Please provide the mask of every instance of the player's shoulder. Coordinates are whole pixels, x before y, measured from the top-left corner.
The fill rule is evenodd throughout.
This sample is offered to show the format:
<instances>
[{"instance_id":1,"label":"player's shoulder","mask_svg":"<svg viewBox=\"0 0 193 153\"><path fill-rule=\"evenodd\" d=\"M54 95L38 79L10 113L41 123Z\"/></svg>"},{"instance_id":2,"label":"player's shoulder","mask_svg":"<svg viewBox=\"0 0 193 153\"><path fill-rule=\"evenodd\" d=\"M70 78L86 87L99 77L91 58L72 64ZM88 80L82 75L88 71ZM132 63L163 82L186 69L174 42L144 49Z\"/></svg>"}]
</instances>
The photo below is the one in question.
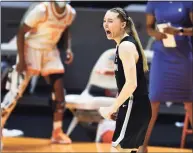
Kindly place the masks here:
<instances>
[{"instance_id":1,"label":"player's shoulder","mask_svg":"<svg viewBox=\"0 0 193 153\"><path fill-rule=\"evenodd\" d=\"M127 41L123 41L119 46L119 50L135 50L136 48L135 44L133 42Z\"/></svg>"},{"instance_id":2,"label":"player's shoulder","mask_svg":"<svg viewBox=\"0 0 193 153\"><path fill-rule=\"evenodd\" d=\"M124 58L131 56L135 56L137 49L136 51L136 47L135 44L129 41L126 41L122 42L119 46L119 55L121 59Z\"/></svg>"},{"instance_id":3,"label":"player's shoulder","mask_svg":"<svg viewBox=\"0 0 193 153\"><path fill-rule=\"evenodd\" d=\"M66 4L67 9L73 14L76 14L76 10L69 4Z\"/></svg>"},{"instance_id":4,"label":"player's shoulder","mask_svg":"<svg viewBox=\"0 0 193 153\"><path fill-rule=\"evenodd\" d=\"M39 5L38 3L34 9L36 9L36 11L38 11L40 13L45 13L47 10L49 3L47 2L40 2Z\"/></svg>"}]
</instances>

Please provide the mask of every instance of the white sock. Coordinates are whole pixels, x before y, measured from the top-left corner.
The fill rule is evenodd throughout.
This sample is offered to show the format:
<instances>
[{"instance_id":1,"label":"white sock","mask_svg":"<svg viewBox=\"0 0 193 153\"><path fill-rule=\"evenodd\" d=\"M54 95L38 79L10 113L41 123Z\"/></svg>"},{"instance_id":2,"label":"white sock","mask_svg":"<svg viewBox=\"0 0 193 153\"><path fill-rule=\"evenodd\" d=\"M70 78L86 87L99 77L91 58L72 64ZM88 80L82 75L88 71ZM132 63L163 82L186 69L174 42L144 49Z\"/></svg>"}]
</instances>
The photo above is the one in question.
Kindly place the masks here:
<instances>
[{"instance_id":1,"label":"white sock","mask_svg":"<svg viewBox=\"0 0 193 153\"><path fill-rule=\"evenodd\" d=\"M53 125L53 129L62 128L62 121L54 121Z\"/></svg>"}]
</instances>

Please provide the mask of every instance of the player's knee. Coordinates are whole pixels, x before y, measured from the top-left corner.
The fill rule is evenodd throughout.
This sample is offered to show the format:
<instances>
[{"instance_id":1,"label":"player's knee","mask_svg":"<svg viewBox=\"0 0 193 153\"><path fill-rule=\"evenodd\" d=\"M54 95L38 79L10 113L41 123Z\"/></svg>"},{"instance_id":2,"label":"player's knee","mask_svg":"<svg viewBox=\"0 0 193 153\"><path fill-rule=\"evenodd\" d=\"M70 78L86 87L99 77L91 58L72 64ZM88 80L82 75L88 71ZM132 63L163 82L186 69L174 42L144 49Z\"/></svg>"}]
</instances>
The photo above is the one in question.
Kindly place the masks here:
<instances>
[{"instance_id":1,"label":"player's knee","mask_svg":"<svg viewBox=\"0 0 193 153\"><path fill-rule=\"evenodd\" d=\"M60 96L62 97L56 97L55 101L62 102L63 102L65 101L64 97Z\"/></svg>"},{"instance_id":2,"label":"player's knee","mask_svg":"<svg viewBox=\"0 0 193 153\"><path fill-rule=\"evenodd\" d=\"M51 85L54 85L57 80L59 79L63 79L64 75L64 73L59 73L61 74L51 74L50 77L50 81Z\"/></svg>"},{"instance_id":3,"label":"player's knee","mask_svg":"<svg viewBox=\"0 0 193 153\"><path fill-rule=\"evenodd\" d=\"M65 100L65 95L64 97L65 93L64 95L64 89L63 88L61 89L57 89L53 88L52 95L52 100L54 100L60 102L64 102Z\"/></svg>"}]
</instances>

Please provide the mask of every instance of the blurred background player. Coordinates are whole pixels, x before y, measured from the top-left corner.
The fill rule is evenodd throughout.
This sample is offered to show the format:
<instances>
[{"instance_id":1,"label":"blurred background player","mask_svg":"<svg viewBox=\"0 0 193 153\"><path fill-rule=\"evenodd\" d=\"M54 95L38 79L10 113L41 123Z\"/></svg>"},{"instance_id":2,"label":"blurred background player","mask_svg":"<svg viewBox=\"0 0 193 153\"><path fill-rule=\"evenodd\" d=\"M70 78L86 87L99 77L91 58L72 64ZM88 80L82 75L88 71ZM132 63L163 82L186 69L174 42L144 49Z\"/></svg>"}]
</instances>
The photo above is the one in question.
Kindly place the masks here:
<instances>
[{"instance_id":1,"label":"blurred background player","mask_svg":"<svg viewBox=\"0 0 193 153\"><path fill-rule=\"evenodd\" d=\"M73 54L71 50L71 39L68 30L69 27L72 23L75 17L76 13L75 9L70 6L66 1L53 1L51 2L42 2L34 6L33 9L29 10L23 19L23 21L19 28L17 36L18 60L16 70L19 74L25 74L23 79L19 85L18 90L17 88L16 93L12 94L10 90L6 95L1 105L3 111L2 113L1 128L3 128L10 114L14 108L18 100L22 95L30 80L32 76L41 75L45 77L51 88L53 92L55 97L52 101L53 115L53 128L52 135L51 139L52 143L71 143L71 139L63 133L62 126L63 114L65 107L64 91L63 82L64 68L62 62L60 58L60 54L57 48L57 44L61 36L64 32L67 37L66 42L67 40L67 57L66 64L70 64L73 59Z\"/></svg>"}]
</instances>

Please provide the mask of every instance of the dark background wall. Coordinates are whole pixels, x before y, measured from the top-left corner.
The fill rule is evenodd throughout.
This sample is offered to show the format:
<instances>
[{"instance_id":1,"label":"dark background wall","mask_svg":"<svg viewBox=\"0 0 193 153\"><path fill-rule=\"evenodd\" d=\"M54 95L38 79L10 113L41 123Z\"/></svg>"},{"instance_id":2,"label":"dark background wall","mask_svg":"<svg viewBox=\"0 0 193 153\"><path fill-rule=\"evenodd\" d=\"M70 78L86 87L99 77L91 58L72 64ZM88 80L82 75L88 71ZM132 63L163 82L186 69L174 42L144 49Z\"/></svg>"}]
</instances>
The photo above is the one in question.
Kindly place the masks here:
<instances>
[{"instance_id":1,"label":"dark background wall","mask_svg":"<svg viewBox=\"0 0 193 153\"><path fill-rule=\"evenodd\" d=\"M107 9L111 7L118 6L122 7L127 6L127 2L121 2L118 5L113 2L95 2L91 3L83 2L70 2L75 8L77 12L77 16L75 21L71 28L73 42L72 40L72 49L75 56L73 64L66 66L65 84L67 91L75 91L79 92L83 90L88 80L91 71L93 66L97 60L100 55L106 50L110 48L114 48L116 44L112 41L107 40L104 31L102 27L102 23L104 15ZM4 6L2 3L2 7L1 12L2 12L1 37L1 42L8 42L17 32L18 27L21 19L23 15L28 7L30 3L25 3L25 5L20 2L13 2L18 5L11 6L10 2L4 2ZM145 48L148 38L145 28L145 14L142 8L142 11L128 11L129 15L133 18L142 43ZM40 79L38 86L44 86L45 82ZM88 6L84 8L79 6ZM60 51L64 53L62 49ZM107 8L102 8L106 6ZM63 41L61 39L60 43Z\"/></svg>"}]
</instances>

